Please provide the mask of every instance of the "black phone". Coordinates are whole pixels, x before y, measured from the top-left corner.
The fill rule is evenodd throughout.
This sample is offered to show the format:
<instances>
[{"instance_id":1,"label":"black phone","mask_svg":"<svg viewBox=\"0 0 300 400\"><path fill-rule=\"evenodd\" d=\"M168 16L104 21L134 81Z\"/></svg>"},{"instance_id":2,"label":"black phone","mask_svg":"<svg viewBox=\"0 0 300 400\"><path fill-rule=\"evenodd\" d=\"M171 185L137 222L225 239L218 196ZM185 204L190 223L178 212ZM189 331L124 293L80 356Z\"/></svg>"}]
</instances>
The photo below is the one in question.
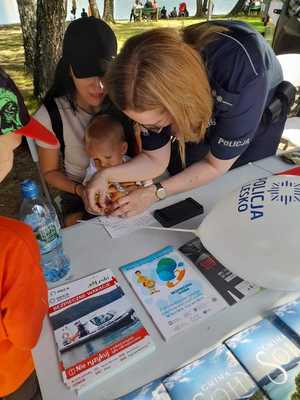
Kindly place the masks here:
<instances>
[{"instance_id":1,"label":"black phone","mask_svg":"<svg viewBox=\"0 0 300 400\"><path fill-rule=\"evenodd\" d=\"M203 213L203 206L194 199L190 197L169 206L159 209L155 210L153 214L156 220L161 223L162 226L166 227L170 227L178 224L184 221L194 217Z\"/></svg>"}]
</instances>

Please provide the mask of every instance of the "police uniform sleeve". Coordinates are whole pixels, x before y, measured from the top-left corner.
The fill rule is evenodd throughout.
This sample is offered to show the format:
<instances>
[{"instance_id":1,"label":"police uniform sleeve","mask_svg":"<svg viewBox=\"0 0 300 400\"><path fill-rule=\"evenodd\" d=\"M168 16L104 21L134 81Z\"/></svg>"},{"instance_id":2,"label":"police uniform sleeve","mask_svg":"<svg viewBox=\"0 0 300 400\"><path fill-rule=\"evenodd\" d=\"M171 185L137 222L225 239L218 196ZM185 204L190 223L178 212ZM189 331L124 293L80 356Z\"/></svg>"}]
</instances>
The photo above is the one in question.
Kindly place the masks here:
<instances>
[{"instance_id":1,"label":"police uniform sleeve","mask_svg":"<svg viewBox=\"0 0 300 400\"><path fill-rule=\"evenodd\" d=\"M232 93L231 94L219 92L216 98L216 125L212 128L212 132L210 138L210 150L216 158L227 160L234 158L240 155L246 150L254 136L259 125L265 108L268 94L267 83L267 79L264 73L257 76L244 87L238 94Z\"/></svg>"}]
</instances>

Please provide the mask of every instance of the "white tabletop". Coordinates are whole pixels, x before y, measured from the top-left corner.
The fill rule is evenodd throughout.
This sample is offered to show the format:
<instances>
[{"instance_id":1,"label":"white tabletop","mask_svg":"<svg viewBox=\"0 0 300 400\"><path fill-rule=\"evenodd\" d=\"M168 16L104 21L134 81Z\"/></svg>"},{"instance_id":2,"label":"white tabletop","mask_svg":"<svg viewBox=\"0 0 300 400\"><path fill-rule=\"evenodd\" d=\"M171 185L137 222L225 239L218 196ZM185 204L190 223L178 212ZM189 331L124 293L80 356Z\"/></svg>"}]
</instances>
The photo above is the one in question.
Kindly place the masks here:
<instances>
[{"instance_id":1,"label":"white tabletop","mask_svg":"<svg viewBox=\"0 0 300 400\"><path fill-rule=\"evenodd\" d=\"M273 156L257 161L254 162L253 165L262 169L266 172L267 172L266 176L270 173L276 174L284 171L290 169L297 167L297 165L294 165L285 161L278 155L279 156ZM300 151L300 148L296 148L292 150L291 151L285 153L287 153L295 151Z\"/></svg>"},{"instance_id":2,"label":"white tabletop","mask_svg":"<svg viewBox=\"0 0 300 400\"><path fill-rule=\"evenodd\" d=\"M253 322L277 304L281 304L297 296L295 293L290 294L265 290L219 313L196 325L191 329L172 338L167 342L163 341L156 328L118 269L121 265L147 255L167 245L178 247L193 237L190 233L167 232L141 230L125 237L111 239L101 226L90 223L84 223L64 230L64 245L66 252L71 258L74 278L79 278L90 273L106 268L111 268L116 275L123 289L128 295L138 315L155 342L156 350L140 362L133 365L97 386L91 388L79 396L81 400L113 400L150 381L172 371L202 354L232 333ZM66 388L62 381L58 366L55 344L48 319L45 319L41 336L37 346L33 352L35 364L44 400L74 400L78 398L74 392ZM250 164L229 172L224 176L216 181L202 188L170 198L156 205L157 209L187 197L191 196L204 206L205 214L224 195L248 181L264 176L272 175L258 165ZM193 228L198 226L203 217L196 217L179 226ZM280 170L287 169L286 165Z\"/></svg>"}]
</instances>

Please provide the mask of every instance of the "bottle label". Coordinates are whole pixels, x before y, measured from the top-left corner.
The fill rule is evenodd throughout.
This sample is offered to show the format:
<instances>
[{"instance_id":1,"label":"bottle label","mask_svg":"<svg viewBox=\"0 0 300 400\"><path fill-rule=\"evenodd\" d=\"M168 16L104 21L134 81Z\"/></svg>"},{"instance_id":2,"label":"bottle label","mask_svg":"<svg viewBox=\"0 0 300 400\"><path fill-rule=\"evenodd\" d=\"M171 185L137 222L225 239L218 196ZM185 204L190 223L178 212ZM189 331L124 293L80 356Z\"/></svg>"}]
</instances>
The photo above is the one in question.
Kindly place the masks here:
<instances>
[{"instance_id":1,"label":"bottle label","mask_svg":"<svg viewBox=\"0 0 300 400\"><path fill-rule=\"evenodd\" d=\"M40 249L42 254L47 253L51 251L57 246L60 244L60 236L54 223L49 223L39 227L37 231L35 233L40 246Z\"/></svg>"}]
</instances>

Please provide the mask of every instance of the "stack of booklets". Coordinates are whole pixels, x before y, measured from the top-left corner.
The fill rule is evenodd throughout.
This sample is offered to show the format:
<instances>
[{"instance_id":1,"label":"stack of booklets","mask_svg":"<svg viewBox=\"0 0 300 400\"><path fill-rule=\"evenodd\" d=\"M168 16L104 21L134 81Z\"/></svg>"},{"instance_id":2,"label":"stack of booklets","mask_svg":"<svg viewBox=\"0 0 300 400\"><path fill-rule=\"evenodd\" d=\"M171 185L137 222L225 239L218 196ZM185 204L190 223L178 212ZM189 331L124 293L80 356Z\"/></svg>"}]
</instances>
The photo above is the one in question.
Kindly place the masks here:
<instances>
[{"instance_id":1,"label":"stack of booklets","mask_svg":"<svg viewBox=\"0 0 300 400\"><path fill-rule=\"evenodd\" d=\"M49 316L57 346L59 360L64 382L70 388L80 391L94 383L98 383L141 359L154 350L154 345L147 331L138 318L134 310L129 303L111 270L107 269L53 289L49 290Z\"/></svg>"},{"instance_id":2,"label":"stack of booklets","mask_svg":"<svg viewBox=\"0 0 300 400\"><path fill-rule=\"evenodd\" d=\"M275 318L273 318L273 323L298 343L300 343L300 299L298 299L285 305L277 308L273 310Z\"/></svg>"},{"instance_id":3,"label":"stack of booklets","mask_svg":"<svg viewBox=\"0 0 300 400\"><path fill-rule=\"evenodd\" d=\"M156 380L122 397L117 400L231 400L295 400L300 399L300 348L291 336L286 335L286 331L280 329L273 323L274 319L272 315L270 318L262 320L230 337L217 347L197 360L169 375ZM289 318L293 313L293 320L300 320L299 308L300 300L275 310L281 318L288 309Z\"/></svg>"}]
</instances>

